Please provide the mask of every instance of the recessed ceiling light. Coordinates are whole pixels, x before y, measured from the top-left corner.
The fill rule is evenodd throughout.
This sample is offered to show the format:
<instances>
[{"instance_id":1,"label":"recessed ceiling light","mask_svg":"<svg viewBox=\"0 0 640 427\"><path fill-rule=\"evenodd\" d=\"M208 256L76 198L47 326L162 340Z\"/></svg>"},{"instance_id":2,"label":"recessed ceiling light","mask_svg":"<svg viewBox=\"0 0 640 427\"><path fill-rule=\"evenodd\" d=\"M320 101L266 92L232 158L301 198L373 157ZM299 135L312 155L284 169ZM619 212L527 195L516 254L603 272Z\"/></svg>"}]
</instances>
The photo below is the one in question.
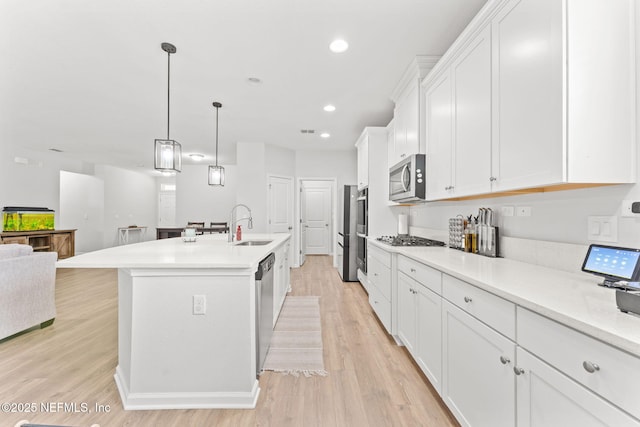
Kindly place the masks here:
<instances>
[{"instance_id":1,"label":"recessed ceiling light","mask_svg":"<svg viewBox=\"0 0 640 427\"><path fill-rule=\"evenodd\" d=\"M203 154L195 153L189 155L190 158L195 161L200 161L205 158Z\"/></svg>"},{"instance_id":2,"label":"recessed ceiling light","mask_svg":"<svg viewBox=\"0 0 640 427\"><path fill-rule=\"evenodd\" d=\"M331 136L328 132L324 132L320 134L320 137L323 138L329 138Z\"/></svg>"},{"instance_id":3,"label":"recessed ceiling light","mask_svg":"<svg viewBox=\"0 0 640 427\"><path fill-rule=\"evenodd\" d=\"M323 107L324 111L328 112L332 112L336 110L336 107L333 105L329 104Z\"/></svg>"},{"instance_id":4,"label":"recessed ceiling light","mask_svg":"<svg viewBox=\"0 0 640 427\"><path fill-rule=\"evenodd\" d=\"M349 47L348 43L344 40L340 39L335 39L337 40L332 41L330 45L329 46L330 50L335 53L340 53L345 52L348 48Z\"/></svg>"}]
</instances>

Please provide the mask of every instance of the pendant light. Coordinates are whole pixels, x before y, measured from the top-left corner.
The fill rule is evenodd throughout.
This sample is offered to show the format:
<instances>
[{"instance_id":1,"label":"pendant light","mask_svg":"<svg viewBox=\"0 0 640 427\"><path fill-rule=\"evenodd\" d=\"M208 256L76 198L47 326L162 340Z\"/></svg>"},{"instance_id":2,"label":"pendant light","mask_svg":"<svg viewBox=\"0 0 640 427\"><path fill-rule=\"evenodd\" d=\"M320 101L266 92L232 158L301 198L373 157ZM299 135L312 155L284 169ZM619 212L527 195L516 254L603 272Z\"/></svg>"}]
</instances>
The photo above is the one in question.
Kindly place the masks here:
<instances>
[{"instance_id":1,"label":"pendant light","mask_svg":"<svg viewBox=\"0 0 640 427\"><path fill-rule=\"evenodd\" d=\"M225 182L225 172L223 167L218 165L218 114L219 110L222 106L222 104L218 102L213 102L212 106L216 108L216 150L215 155L216 161L215 166L209 164L208 171L208 184L211 185L224 186Z\"/></svg>"},{"instance_id":2,"label":"pendant light","mask_svg":"<svg viewBox=\"0 0 640 427\"><path fill-rule=\"evenodd\" d=\"M155 169L164 172L181 172L182 159L181 145L176 141L170 139L169 130L170 132L170 55L178 50L174 45L165 42L161 44L162 51L167 52L168 64L168 70L167 74L168 78L167 91L167 139L155 139L155 158L154 165Z\"/></svg>"}]
</instances>

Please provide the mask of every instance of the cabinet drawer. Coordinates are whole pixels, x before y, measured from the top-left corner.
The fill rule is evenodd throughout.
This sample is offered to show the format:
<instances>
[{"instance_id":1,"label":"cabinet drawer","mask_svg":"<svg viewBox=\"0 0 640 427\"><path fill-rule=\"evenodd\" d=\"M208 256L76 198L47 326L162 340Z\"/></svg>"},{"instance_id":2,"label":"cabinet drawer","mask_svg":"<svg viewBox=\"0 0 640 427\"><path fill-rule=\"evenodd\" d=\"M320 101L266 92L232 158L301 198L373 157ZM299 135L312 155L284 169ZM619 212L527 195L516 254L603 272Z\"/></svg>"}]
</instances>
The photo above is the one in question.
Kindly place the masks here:
<instances>
[{"instance_id":1,"label":"cabinet drawer","mask_svg":"<svg viewBox=\"0 0 640 427\"><path fill-rule=\"evenodd\" d=\"M442 295L442 273L439 271L402 255L398 255L398 270L410 277L439 295Z\"/></svg>"},{"instance_id":2,"label":"cabinet drawer","mask_svg":"<svg viewBox=\"0 0 640 427\"><path fill-rule=\"evenodd\" d=\"M391 267L391 253L383 250L372 244L367 244L367 258L369 259L372 257L376 259L385 266L389 268Z\"/></svg>"},{"instance_id":3,"label":"cabinet drawer","mask_svg":"<svg viewBox=\"0 0 640 427\"><path fill-rule=\"evenodd\" d=\"M512 340L515 340L516 318L516 309L514 304L479 288L445 274L443 276L443 290L442 295L451 302Z\"/></svg>"},{"instance_id":4,"label":"cabinet drawer","mask_svg":"<svg viewBox=\"0 0 640 427\"><path fill-rule=\"evenodd\" d=\"M378 289L386 299L391 300L391 271L389 267L381 263L377 257L370 257L368 260L368 272L367 274L370 284Z\"/></svg>"},{"instance_id":5,"label":"cabinet drawer","mask_svg":"<svg viewBox=\"0 0 640 427\"><path fill-rule=\"evenodd\" d=\"M368 291L369 291L369 302L377 316L388 332L391 330L391 305L389 300L385 298L379 290L375 286L371 286Z\"/></svg>"},{"instance_id":6,"label":"cabinet drawer","mask_svg":"<svg viewBox=\"0 0 640 427\"><path fill-rule=\"evenodd\" d=\"M632 355L549 319L518 306L517 312L518 326L518 344L575 380L634 416L640 418L640 406L637 401L640 394L640 359ZM597 365L598 369L591 373L586 370L591 368L588 363Z\"/></svg>"}]
</instances>

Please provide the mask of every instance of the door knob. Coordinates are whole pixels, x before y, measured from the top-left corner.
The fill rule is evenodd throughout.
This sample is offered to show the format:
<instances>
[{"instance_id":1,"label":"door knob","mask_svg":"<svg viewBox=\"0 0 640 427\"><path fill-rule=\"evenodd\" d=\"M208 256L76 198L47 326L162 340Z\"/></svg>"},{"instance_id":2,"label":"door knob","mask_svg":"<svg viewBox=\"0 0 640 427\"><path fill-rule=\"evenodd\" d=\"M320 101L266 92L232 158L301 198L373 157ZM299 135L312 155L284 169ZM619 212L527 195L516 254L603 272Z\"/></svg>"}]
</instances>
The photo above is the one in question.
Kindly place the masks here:
<instances>
[{"instance_id":1,"label":"door knob","mask_svg":"<svg viewBox=\"0 0 640 427\"><path fill-rule=\"evenodd\" d=\"M289 225L288 230L292 230L292 228L294 227L290 226Z\"/></svg>"},{"instance_id":2,"label":"door knob","mask_svg":"<svg viewBox=\"0 0 640 427\"><path fill-rule=\"evenodd\" d=\"M514 370L515 375L519 376L525 373L524 369L520 368L521 367L514 366L513 370Z\"/></svg>"},{"instance_id":3,"label":"door knob","mask_svg":"<svg viewBox=\"0 0 640 427\"><path fill-rule=\"evenodd\" d=\"M510 363L510 359L504 356L500 356L500 361L501 363L506 365L506 364Z\"/></svg>"}]
</instances>

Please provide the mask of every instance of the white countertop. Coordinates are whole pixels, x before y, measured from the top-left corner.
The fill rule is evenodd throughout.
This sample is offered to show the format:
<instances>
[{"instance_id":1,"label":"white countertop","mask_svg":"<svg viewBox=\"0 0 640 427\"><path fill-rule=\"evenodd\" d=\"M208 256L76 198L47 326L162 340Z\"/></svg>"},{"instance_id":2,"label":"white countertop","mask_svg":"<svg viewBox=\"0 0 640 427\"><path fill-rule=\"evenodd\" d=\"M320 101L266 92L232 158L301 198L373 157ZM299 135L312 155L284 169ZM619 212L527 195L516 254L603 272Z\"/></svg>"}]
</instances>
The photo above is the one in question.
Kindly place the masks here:
<instances>
[{"instance_id":1,"label":"white countertop","mask_svg":"<svg viewBox=\"0 0 640 427\"><path fill-rule=\"evenodd\" d=\"M620 312L617 308L615 300L615 290L596 285L603 279L583 272L571 273L517 261L501 258L492 258L441 247L394 247L369 238L369 242L387 251L401 254L504 298L518 305L531 310L640 357L640 316Z\"/></svg>"},{"instance_id":2,"label":"white countertop","mask_svg":"<svg viewBox=\"0 0 640 427\"><path fill-rule=\"evenodd\" d=\"M227 243L227 234L208 234L198 235L195 242L183 242L181 237L149 241L104 249L75 256L57 262L57 268L113 268L198 269L222 268L235 269L255 269L260 261L291 237L288 233L269 234L257 234L245 233L241 242ZM257 246L240 246L236 244L251 240L272 240L270 244Z\"/></svg>"}]
</instances>

